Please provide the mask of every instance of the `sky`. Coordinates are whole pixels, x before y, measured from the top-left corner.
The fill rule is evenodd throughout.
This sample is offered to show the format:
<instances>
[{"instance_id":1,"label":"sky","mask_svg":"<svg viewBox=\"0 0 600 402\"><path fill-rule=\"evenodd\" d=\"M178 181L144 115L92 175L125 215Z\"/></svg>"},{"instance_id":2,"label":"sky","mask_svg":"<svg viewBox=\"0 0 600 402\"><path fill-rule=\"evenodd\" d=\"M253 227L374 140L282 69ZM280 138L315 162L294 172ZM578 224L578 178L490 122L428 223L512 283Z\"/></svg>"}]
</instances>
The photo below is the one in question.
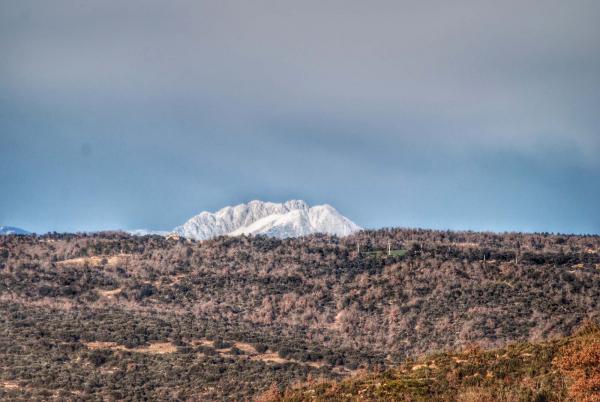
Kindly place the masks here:
<instances>
[{"instance_id":1,"label":"sky","mask_svg":"<svg viewBox=\"0 0 600 402\"><path fill-rule=\"evenodd\" d=\"M257 1L53 0L0 1L0 223L38 232L137 229L169 230L198 213L252 200L279 201L302 198L311 204L329 203L362 227L418 227L439 229L579 233L600 233L600 4L597 0L359 1L349 0Z\"/></svg>"}]
</instances>

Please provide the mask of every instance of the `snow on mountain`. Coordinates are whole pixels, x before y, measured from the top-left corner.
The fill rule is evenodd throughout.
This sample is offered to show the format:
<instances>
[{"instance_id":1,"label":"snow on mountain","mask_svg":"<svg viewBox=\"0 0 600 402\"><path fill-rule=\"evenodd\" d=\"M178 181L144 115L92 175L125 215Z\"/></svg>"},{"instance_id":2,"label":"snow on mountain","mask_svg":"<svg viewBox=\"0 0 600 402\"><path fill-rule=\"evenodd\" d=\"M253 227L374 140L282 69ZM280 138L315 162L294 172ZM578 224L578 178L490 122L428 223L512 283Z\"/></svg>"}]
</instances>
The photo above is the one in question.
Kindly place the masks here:
<instances>
[{"instance_id":1,"label":"snow on mountain","mask_svg":"<svg viewBox=\"0 0 600 402\"><path fill-rule=\"evenodd\" d=\"M214 213L203 212L174 229L174 232L182 236L198 240L204 240L223 235L235 236L244 234L259 235L264 235L281 238L295 237L318 233L323 233L346 236L362 229L329 205L321 205L310 207L302 200L293 200L282 203L263 202L255 200L248 203L235 206L228 206Z\"/></svg>"},{"instance_id":2,"label":"snow on mountain","mask_svg":"<svg viewBox=\"0 0 600 402\"><path fill-rule=\"evenodd\" d=\"M155 235L164 236L165 236L172 232L166 231L151 230L143 229L137 229L133 230L126 230L125 232L132 235L137 236Z\"/></svg>"},{"instance_id":3,"label":"snow on mountain","mask_svg":"<svg viewBox=\"0 0 600 402\"><path fill-rule=\"evenodd\" d=\"M0 235L8 235L12 234L21 235L26 235L31 233L29 232L24 230L16 227L6 226L0 226Z\"/></svg>"}]
</instances>

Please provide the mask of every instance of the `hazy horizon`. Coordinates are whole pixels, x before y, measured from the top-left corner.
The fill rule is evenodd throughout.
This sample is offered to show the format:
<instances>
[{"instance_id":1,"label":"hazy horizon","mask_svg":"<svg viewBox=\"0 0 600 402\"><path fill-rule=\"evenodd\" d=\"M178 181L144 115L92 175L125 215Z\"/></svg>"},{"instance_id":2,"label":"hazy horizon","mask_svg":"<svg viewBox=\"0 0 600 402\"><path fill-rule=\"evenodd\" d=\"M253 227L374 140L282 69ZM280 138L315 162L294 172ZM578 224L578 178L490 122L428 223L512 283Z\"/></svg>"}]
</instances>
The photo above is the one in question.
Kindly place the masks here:
<instances>
[{"instance_id":1,"label":"hazy horizon","mask_svg":"<svg viewBox=\"0 0 600 402\"><path fill-rule=\"evenodd\" d=\"M418 229L440 231L472 232L495 233L499 234L506 233L547 233L565 235L599 235L599 233L583 232L538 231L536 230L495 230L482 228L478 229L456 227L456 228L437 227L407 226L398 225L396 226L389 226L367 227L363 226L362 229L367 230L390 229L396 228L405 229ZM143 232L147 230L148 234L162 232L167 233L173 231L174 227L160 229L152 228L121 228L119 227L94 230L73 230L63 231L49 230L38 232L34 231L30 231L31 234L42 235L52 233L95 233L119 231L128 232ZM25 228L12 225L0 225L0 227L4 227L29 230ZM251 201L257 200L249 200L241 204L246 204ZM217 210L206 211L213 213L219 211ZM179 222L176 227L182 224L186 222ZM240 204L233 204L227 206L235 206ZM309 204L310 207L319 204ZM288 200L282 200L281 202L290 201ZM199 211L197 215L201 212L205 211Z\"/></svg>"},{"instance_id":2,"label":"hazy horizon","mask_svg":"<svg viewBox=\"0 0 600 402\"><path fill-rule=\"evenodd\" d=\"M170 230L203 210L211 211L256 199L277 202L300 198L312 205L327 203L364 228L411 227L458 230L582 233L600 234L600 132L600 3L589 1L424 2L305 1L301 3L222 1L126 1L25 1L0 3L0 189L0 224L40 233L126 229Z\"/></svg>"}]
</instances>

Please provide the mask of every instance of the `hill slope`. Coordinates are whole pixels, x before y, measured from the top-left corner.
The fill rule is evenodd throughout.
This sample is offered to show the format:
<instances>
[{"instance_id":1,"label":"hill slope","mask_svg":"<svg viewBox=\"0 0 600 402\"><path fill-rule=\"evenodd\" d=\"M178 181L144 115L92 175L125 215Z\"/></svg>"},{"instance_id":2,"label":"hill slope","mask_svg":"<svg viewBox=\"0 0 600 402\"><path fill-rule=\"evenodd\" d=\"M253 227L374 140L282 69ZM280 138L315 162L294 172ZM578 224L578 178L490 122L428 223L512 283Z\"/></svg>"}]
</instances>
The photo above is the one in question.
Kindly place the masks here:
<instances>
[{"instance_id":1,"label":"hill slope","mask_svg":"<svg viewBox=\"0 0 600 402\"><path fill-rule=\"evenodd\" d=\"M341 381L315 381L282 391L273 388L262 396L261 401L295 401L449 401L482 402L543 401L600 401L600 329L596 323L588 323L572 336L546 342L513 344L500 349L486 350L474 348L460 352L439 353L406 362L397 368L380 373L363 373Z\"/></svg>"},{"instance_id":2,"label":"hill slope","mask_svg":"<svg viewBox=\"0 0 600 402\"><path fill-rule=\"evenodd\" d=\"M77 399L114 400L249 400L275 384L282 387L311 378L338 380L361 370L369 372L386 370L422 354L462 349L474 343L485 349L502 347L513 342L541 341L569 334L587 318L600 318L600 237L539 234L449 232L403 229L362 231L343 238L316 234L299 239L280 239L269 237L224 237L200 242L157 236L131 236L124 233L54 234L39 236L0 236L0 399L17 400Z\"/></svg>"}]
</instances>

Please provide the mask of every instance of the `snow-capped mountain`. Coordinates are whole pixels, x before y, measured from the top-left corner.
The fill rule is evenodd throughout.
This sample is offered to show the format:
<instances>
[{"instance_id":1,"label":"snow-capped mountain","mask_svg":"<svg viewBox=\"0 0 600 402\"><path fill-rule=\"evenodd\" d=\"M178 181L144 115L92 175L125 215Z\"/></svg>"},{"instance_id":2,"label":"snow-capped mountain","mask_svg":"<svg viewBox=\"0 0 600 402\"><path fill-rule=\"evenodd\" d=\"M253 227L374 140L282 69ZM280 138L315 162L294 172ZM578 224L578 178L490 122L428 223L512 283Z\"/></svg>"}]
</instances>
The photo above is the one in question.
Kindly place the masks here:
<instances>
[{"instance_id":1,"label":"snow-capped mountain","mask_svg":"<svg viewBox=\"0 0 600 402\"><path fill-rule=\"evenodd\" d=\"M295 237L318 233L323 233L346 236L362 229L328 204L310 207L302 200L293 200L282 203L263 202L255 200L248 203L235 206L228 206L214 213L204 212L190 219L182 225L175 228L174 232L184 237L200 240L210 239L222 235L234 236L243 234L264 235L281 238Z\"/></svg>"},{"instance_id":2,"label":"snow-capped mountain","mask_svg":"<svg viewBox=\"0 0 600 402\"><path fill-rule=\"evenodd\" d=\"M22 229L16 227L6 226L0 226L0 235L8 235L12 234L21 235L25 235L29 234L29 232Z\"/></svg>"},{"instance_id":3,"label":"snow-capped mountain","mask_svg":"<svg viewBox=\"0 0 600 402\"><path fill-rule=\"evenodd\" d=\"M165 236L172 232L166 231L153 230L143 229L136 229L134 230L125 230L125 232L135 236L157 235L161 236Z\"/></svg>"}]
</instances>

